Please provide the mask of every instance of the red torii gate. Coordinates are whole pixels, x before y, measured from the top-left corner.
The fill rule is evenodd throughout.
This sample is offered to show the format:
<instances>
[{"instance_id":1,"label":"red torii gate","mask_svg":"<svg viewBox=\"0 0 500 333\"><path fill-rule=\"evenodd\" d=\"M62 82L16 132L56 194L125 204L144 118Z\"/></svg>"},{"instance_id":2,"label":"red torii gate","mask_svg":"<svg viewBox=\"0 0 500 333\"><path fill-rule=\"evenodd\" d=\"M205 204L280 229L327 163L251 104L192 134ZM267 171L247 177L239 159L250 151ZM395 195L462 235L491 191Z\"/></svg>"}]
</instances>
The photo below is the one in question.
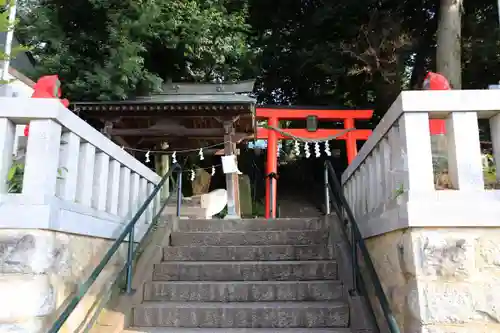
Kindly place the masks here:
<instances>
[{"instance_id":1,"label":"red torii gate","mask_svg":"<svg viewBox=\"0 0 500 333\"><path fill-rule=\"evenodd\" d=\"M344 129L317 129L313 131L306 129L286 129L286 132L298 137L320 140L329 137L345 132L345 129L350 129L355 128L355 120L368 120L372 118L373 110L340 110L287 108L285 107L276 108L264 107L256 107L256 118L259 120L267 120L269 126L279 128L279 120L306 119L314 116L317 120L344 121ZM277 173L277 158L278 140L291 139L291 138L271 129L263 128L258 128L257 133L257 139L262 139L267 140L267 156L266 175L268 176ZM348 164L353 161L357 153L357 140L367 140L373 131L364 129L355 129L337 137L337 140L346 140L346 145ZM272 210L270 210L271 187L269 182L266 182L266 218L270 218L275 217L276 207L276 195L277 185L275 180L272 184L272 191L273 195Z\"/></svg>"}]
</instances>

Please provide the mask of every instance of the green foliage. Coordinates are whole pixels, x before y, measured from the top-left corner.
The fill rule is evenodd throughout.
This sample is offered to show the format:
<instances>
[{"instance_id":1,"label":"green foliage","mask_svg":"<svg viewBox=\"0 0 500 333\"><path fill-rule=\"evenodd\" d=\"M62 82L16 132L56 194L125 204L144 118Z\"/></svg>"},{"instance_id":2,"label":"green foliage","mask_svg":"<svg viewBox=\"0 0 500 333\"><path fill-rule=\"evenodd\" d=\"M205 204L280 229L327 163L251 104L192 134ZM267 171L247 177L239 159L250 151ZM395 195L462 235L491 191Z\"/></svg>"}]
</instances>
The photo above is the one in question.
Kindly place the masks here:
<instances>
[{"instance_id":1,"label":"green foliage","mask_svg":"<svg viewBox=\"0 0 500 333\"><path fill-rule=\"evenodd\" d=\"M39 73L58 73L62 79L65 91L72 100L121 99L159 90L161 81L225 81L259 76L256 92L260 102L274 104L317 105L339 105L351 107L374 107L378 113L370 126L375 125L402 89L417 88L427 70L435 70L436 32L439 14L439 1L431 0L378 1L372 0L350 1L302 0L76 0L18 0L28 5L21 6L20 36L34 48L33 52L39 61ZM489 0L465 1L463 20L463 88L483 88L500 80L500 64L497 44L498 32L496 5Z\"/></svg>"},{"instance_id":2,"label":"green foliage","mask_svg":"<svg viewBox=\"0 0 500 333\"><path fill-rule=\"evenodd\" d=\"M496 167L493 155L487 153L483 155L483 159L485 159L485 160L483 164L483 175L486 188L491 188L498 189L499 185L497 181L496 174Z\"/></svg>"},{"instance_id":3,"label":"green foliage","mask_svg":"<svg viewBox=\"0 0 500 333\"><path fill-rule=\"evenodd\" d=\"M228 214L227 206L225 206L220 212L214 215L215 218L222 219Z\"/></svg>"},{"instance_id":4,"label":"green foliage","mask_svg":"<svg viewBox=\"0 0 500 333\"><path fill-rule=\"evenodd\" d=\"M337 1L315 0L310 1L292 0L253 0L251 9L250 23L259 37L255 45L263 49L262 74L258 89L259 99L264 103L306 105L335 105L365 107L374 107L378 113L374 120L374 126L401 90L418 87L427 71L435 71L436 32L439 15L439 1L430 0L378 1L371 0L351 1L343 0ZM463 20L463 87L485 89L488 84L500 81L500 66L498 48L498 19L495 2L480 0L476 1L465 1Z\"/></svg>"},{"instance_id":5,"label":"green foliage","mask_svg":"<svg viewBox=\"0 0 500 333\"><path fill-rule=\"evenodd\" d=\"M8 189L8 193L21 193L22 189L24 173L25 166L23 162L14 161L8 173L7 179ZM63 174L69 170L65 167L61 167L57 169L57 179L63 179Z\"/></svg>"},{"instance_id":6,"label":"green foliage","mask_svg":"<svg viewBox=\"0 0 500 333\"><path fill-rule=\"evenodd\" d=\"M8 189L8 193L21 193L22 191L22 186L24 171L24 164L16 161L15 160L13 164L9 170L7 178Z\"/></svg>"},{"instance_id":7,"label":"green foliage","mask_svg":"<svg viewBox=\"0 0 500 333\"><path fill-rule=\"evenodd\" d=\"M405 193L404 185L402 184L400 184L396 189L394 192L394 199L396 199L397 198Z\"/></svg>"},{"instance_id":8,"label":"green foliage","mask_svg":"<svg viewBox=\"0 0 500 333\"><path fill-rule=\"evenodd\" d=\"M238 79L247 75L247 68L251 66L253 52L248 42L248 26L245 22L247 14L247 5L231 6L227 0L200 1L196 0L120 0L77 0L73 1L53 0L40 0L28 10L23 11L19 32L29 45L33 46L33 52L39 61L38 73L59 73L65 93L72 100L98 100L124 99L133 95L159 91L162 81L206 81Z\"/></svg>"}]
</instances>

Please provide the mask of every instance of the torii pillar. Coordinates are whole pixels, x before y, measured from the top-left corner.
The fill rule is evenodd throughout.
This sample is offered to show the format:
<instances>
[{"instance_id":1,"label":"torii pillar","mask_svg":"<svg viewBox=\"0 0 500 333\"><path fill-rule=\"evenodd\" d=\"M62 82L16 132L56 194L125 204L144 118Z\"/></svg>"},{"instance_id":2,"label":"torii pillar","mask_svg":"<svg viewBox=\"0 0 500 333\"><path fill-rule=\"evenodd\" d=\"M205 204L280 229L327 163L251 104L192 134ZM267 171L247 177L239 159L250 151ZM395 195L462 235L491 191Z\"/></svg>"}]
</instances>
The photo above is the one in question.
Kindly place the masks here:
<instances>
[{"instance_id":1,"label":"torii pillar","mask_svg":"<svg viewBox=\"0 0 500 333\"><path fill-rule=\"evenodd\" d=\"M276 206L277 186L277 182L274 178L272 182L272 187L268 177L273 174L277 174L277 164L278 145L277 132L272 130L268 132L267 139L267 151L266 174L266 193L265 210L266 218L273 218L276 216L276 212L277 204ZM277 117L268 117L268 126L279 127L279 122ZM272 194L273 198L272 203L270 203L270 198ZM271 210L273 216L270 215Z\"/></svg>"}]
</instances>

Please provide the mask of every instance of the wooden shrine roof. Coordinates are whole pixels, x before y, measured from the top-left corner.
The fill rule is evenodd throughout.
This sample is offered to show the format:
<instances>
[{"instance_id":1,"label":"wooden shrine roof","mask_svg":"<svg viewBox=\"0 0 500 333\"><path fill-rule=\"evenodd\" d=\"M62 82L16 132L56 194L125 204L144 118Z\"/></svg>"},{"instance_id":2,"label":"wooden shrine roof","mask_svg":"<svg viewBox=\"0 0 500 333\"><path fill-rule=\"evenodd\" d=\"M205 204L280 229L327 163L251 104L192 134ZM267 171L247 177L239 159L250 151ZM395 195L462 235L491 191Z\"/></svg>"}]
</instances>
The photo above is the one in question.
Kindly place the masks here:
<instances>
[{"instance_id":1,"label":"wooden shrine roof","mask_svg":"<svg viewBox=\"0 0 500 333\"><path fill-rule=\"evenodd\" d=\"M168 141L171 149L187 149L204 145L209 145L223 141L223 121L233 119L236 133L238 138L255 137L255 106L256 100L248 95L253 90L253 80L234 84L199 84L169 83L163 86L163 93L121 101L73 102L70 107L83 118L98 120L105 124L113 123L109 132L115 139L119 135L121 143L125 142L135 148L154 148L162 141Z\"/></svg>"},{"instance_id":2,"label":"wooden shrine roof","mask_svg":"<svg viewBox=\"0 0 500 333\"><path fill-rule=\"evenodd\" d=\"M205 116L219 116L223 113L228 114L243 115L247 114L252 115L256 99L246 95L253 90L253 81L234 84L199 84L173 83L164 85L162 93L149 96L141 96L130 100L114 101L76 102L72 104L75 109L90 114L99 113L98 117L112 117L116 116L147 117L167 114L174 116L188 117Z\"/></svg>"}]
</instances>

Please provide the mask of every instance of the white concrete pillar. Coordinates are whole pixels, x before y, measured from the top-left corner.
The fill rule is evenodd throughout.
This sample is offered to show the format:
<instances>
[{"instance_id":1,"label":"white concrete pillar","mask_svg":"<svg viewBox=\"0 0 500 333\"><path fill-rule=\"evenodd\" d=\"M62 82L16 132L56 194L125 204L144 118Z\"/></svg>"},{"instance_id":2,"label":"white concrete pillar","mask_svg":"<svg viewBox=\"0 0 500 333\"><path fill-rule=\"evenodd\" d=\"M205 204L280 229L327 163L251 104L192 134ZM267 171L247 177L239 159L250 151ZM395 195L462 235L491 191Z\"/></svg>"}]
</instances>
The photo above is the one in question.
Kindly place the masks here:
<instances>
[{"instance_id":1,"label":"white concrete pillar","mask_svg":"<svg viewBox=\"0 0 500 333\"><path fill-rule=\"evenodd\" d=\"M35 120L30 123L30 131L28 139L23 185L23 193L29 195L38 195L55 196L58 173L61 135L61 125L52 120Z\"/></svg>"},{"instance_id":2,"label":"white concrete pillar","mask_svg":"<svg viewBox=\"0 0 500 333\"><path fill-rule=\"evenodd\" d=\"M451 182L456 189L463 190L467 190L480 191L484 190L484 181L479 136L479 130L477 116L477 112L452 112L446 122L446 133L448 145L448 170Z\"/></svg>"},{"instance_id":3,"label":"white concrete pillar","mask_svg":"<svg viewBox=\"0 0 500 333\"><path fill-rule=\"evenodd\" d=\"M78 169L80 149L80 138L72 132L67 132L62 135L61 143L60 170L60 176L58 180L58 194L60 198L66 201L75 202L76 198L78 177Z\"/></svg>"},{"instance_id":4,"label":"white concrete pillar","mask_svg":"<svg viewBox=\"0 0 500 333\"><path fill-rule=\"evenodd\" d=\"M120 170L119 200L118 215L124 218L130 216L130 202L131 170L124 166Z\"/></svg>"},{"instance_id":5,"label":"white concrete pillar","mask_svg":"<svg viewBox=\"0 0 500 333\"><path fill-rule=\"evenodd\" d=\"M80 146L80 151L78 173L78 180L76 200L79 203L88 207L91 207L92 201L93 188L93 184L95 164L95 148L92 144L88 143L82 143Z\"/></svg>"},{"instance_id":6,"label":"white concrete pillar","mask_svg":"<svg viewBox=\"0 0 500 333\"><path fill-rule=\"evenodd\" d=\"M120 163L116 160L111 160L109 167L109 174L107 195L106 206L106 211L117 216L118 212L119 201L120 179Z\"/></svg>"},{"instance_id":7,"label":"white concrete pillar","mask_svg":"<svg viewBox=\"0 0 500 333\"><path fill-rule=\"evenodd\" d=\"M92 203L92 207L98 209L96 210L105 211L106 209L107 194L108 188L109 166L109 157L105 152L100 152L96 154L95 167L95 171L93 188Z\"/></svg>"}]
</instances>

